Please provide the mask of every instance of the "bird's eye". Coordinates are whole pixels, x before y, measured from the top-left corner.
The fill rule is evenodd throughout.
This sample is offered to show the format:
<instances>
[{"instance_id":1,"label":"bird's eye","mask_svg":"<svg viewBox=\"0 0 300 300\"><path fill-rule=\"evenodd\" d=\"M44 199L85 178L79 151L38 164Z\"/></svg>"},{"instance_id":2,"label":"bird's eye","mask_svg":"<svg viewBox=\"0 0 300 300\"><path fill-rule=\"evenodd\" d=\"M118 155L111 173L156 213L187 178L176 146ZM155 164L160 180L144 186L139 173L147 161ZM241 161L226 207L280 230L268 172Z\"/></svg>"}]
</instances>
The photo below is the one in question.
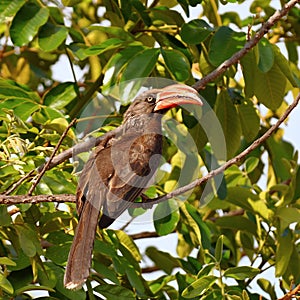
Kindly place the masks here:
<instances>
[{"instance_id":1,"label":"bird's eye","mask_svg":"<svg viewBox=\"0 0 300 300\"><path fill-rule=\"evenodd\" d=\"M154 97L150 96L145 99L148 103L155 103L156 99Z\"/></svg>"}]
</instances>

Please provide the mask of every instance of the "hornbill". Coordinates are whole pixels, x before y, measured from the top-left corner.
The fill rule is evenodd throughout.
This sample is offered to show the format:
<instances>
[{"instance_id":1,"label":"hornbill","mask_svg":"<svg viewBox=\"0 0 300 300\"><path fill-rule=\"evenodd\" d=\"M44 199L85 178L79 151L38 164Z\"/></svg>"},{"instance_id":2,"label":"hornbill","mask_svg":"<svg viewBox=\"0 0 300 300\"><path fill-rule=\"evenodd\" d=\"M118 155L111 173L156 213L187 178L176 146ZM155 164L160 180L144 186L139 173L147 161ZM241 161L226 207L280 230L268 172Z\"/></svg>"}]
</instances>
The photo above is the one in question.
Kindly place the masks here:
<instances>
[{"instance_id":1,"label":"hornbill","mask_svg":"<svg viewBox=\"0 0 300 300\"><path fill-rule=\"evenodd\" d=\"M98 145L91 154L81 173L76 193L76 201L79 220L69 255L64 278L64 286L69 289L77 289L81 287L88 277L91 264L93 247L96 229L98 223L100 228L105 228L112 224L130 205L151 183L159 164L162 151L162 129L161 119L164 112L173 107L185 104L202 105L197 91L190 87L182 84L174 84L161 89L151 89L137 96L125 113L122 125L117 135L107 139L104 143Z\"/></svg>"}]
</instances>

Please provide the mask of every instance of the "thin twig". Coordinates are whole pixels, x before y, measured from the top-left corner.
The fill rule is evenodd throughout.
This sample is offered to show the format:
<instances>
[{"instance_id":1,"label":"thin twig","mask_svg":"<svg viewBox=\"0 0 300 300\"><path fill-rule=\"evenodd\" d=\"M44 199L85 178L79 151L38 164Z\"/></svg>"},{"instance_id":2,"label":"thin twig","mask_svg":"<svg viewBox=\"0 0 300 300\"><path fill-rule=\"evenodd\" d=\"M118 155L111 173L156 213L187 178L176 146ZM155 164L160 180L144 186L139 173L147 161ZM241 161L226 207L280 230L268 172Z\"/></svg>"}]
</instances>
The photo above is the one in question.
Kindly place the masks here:
<instances>
[{"instance_id":1,"label":"thin twig","mask_svg":"<svg viewBox=\"0 0 300 300\"><path fill-rule=\"evenodd\" d=\"M75 72L71 58L67 48L65 46L65 52L68 59L72 74L73 78L74 81L77 86L78 86L78 83ZM81 96L79 91L77 90L79 89L76 89L77 97L80 99Z\"/></svg>"},{"instance_id":2,"label":"thin twig","mask_svg":"<svg viewBox=\"0 0 300 300\"><path fill-rule=\"evenodd\" d=\"M158 266L150 266L152 267L148 267L142 268L141 272L144 274L146 273L150 273L158 271L162 271L161 270Z\"/></svg>"},{"instance_id":3,"label":"thin twig","mask_svg":"<svg viewBox=\"0 0 300 300\"><path fill-rule=\"evenodd\" d=\"M5 195L9 195L10 194L19 186L32 175L35 171L36 170L32 170L24 176L22 177L9 188L5 193Z\"/></svg>"},{"instance_id":4,"label":"thin twig","mask_svg":"<svg viewBox=\"0 0 300 300\"><path fill-rule=\"evenodd\" d=\"M52 153L49 159L41 171L38 175L36 179L34 180L32 185L30 189L29 188L28 196L31 196L34 190L44 174L48 169L50 165L50 164L59 148L67 134L70 128L76 123L76 119L73 119L70 123L66 128L59 140Z\"/></svg>"},{"instance_id":5,"label":"thin twig","mask_svg":"<svg viewBox=\"0 0 300 300\"><path fill-rule=\"evenodd\" d=\"M129 235L133 240L147 238L155 238L160 236L156 233L158 232L142 232L138 233Z\"/></svg>"},{"instance_id":6,"label":"thin twig","mask_svg":"<svg viewBox=\"0 0 300 300\"><path fill-rule=\"evenodd\" d=\"M296 4L300 2L299 0L292 0L285 4L282 9L277 11L264 23L260 29L251 40L247 42L243 48L227 60L225 61L218 67L213 71L194 84L192 87L199 91L205 87L208 83L216 79L222 74L231 66L235 64L246 54L254 47L255 47L262 38L272 27L277 22L289 12L291 8L293 8Z\"/></svg>"}]
</instances>

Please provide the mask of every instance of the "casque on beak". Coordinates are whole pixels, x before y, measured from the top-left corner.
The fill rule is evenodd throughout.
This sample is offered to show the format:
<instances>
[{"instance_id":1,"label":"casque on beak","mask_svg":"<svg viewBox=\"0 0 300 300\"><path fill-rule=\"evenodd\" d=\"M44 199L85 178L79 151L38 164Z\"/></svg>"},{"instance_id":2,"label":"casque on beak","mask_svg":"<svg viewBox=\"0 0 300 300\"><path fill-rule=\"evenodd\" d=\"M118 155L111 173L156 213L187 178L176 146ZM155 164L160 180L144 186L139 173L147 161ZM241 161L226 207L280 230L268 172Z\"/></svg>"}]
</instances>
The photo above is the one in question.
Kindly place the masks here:
<instances>
[{"instance_id":1,"label":"casque on beak","mask_svg":"<svg viewBox=\"0 0 300 300\"><path fill-rule=\"evenodd\" d=\"M168 86L162 89L162 91L158 93L156 100L156 104L154 110L154 111L158 111L164 109L169 109L173 107L176 107L180 105L188 104L199 105L203 106L203 103L200 98L198 92L193 88L186 85L180 84L173 84L175 85Z\"/></svg>"}]
</instances>

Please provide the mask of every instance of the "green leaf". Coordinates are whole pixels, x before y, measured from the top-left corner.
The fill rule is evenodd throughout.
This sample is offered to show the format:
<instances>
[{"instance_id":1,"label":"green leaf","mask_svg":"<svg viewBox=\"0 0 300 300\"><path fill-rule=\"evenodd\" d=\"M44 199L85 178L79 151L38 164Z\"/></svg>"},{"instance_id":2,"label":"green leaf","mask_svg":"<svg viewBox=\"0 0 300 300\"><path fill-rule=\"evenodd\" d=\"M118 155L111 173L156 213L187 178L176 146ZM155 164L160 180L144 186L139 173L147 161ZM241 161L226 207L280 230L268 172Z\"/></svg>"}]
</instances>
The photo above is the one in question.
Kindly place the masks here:
<instances>
[{"instance_id":1,"label":"green leaf","mask_svg":"<svg viewBox=\"0 0 300 300\"><path fill-rule=\"evenodd\" d=\"M127 235L124 231L120 230L115 230L114 232L118 238L121 244L125 246L131 254L132 254L136 261L140 261L142 258L141 254L140 254L139 250L136 245L133 241L132 238Z\"/></svg>"},{"instance_id":2,"label":"green leaf","mask_svg":"<svg viewBox=\"0 0 300 300\"><path fill-rule=\"evenodd\" d=\"M14 293L14 289L12 285L3 274L0 273L0 290L2 289L7 293L11 295Z\"/></svg>"},{"instance_id":3,"label":"green leaf","mask_svg":"<svg viewBox=\"0 0 300 300\"><path fill-rule=\"evenodd\" d=\"M119 284L120 282L119 278L118 280L118 275L114 269L101 263L99 259L98 260L99 256L96 256L93 262L93 269L94 269L100 274L105 278L116 284Z\"/></svg>"},{"instance_id":4,"label":"green leaf","mask_svg":"<svg viewBox=\"0 0 300 300\"><path fill-rule=\"evenodd\" d=\"M210 62L215 66L219 65L238 51L244 46L245 40L245 34L241 32L234 32L231 28L224 26L220 26L212 38L210 44L209 52L208 54Z\"/></svg>"},{"instance_id":5,"label":"green leaf","mask_svg":"<svg viewBox=\"0 0 300 300\"><path fill-rule=\"evenodd\" d=\"M197 245L201 245L202 241L201 240L201 232L198 224L190 214L187 208L189 205L188 203L184 203L184 204L180 206L181 216L182 222L184 222L187 227L188 227L190 236L191 236L192 241L195 246Z\"/></svg>"},{"instance_id":6,"label":"green leaf","mask_svg":"<svg viewBox=\"0 0 300 300\"><path fill-rule=\"evenodd\" d=\"M145 47L141 45L136 45L138 46L129 46L112 56L108 63L106 64L105 69L105 73L103 81L103 87L102 91L104 91L110 87L116 84L119 75L122 69L130 60L133 57L138 53L145 49Z\"/></svg>"},{"instance_id":7,"label":"green leaf","mask_svg":"<svg viewBox=\"0 0 300 300\"><path fill-rule=\"evenodd\" d=\"M248 232L254 235L255 236L257 235L257 231L256 224L251 221L248 219L242 216L223 216L225 217L218 218L216 221L216 225L225 228L229 228L233 230L239 230Z\"/></svg>"},{"instance_id":8,"label":"green leaf","mask_svg":"<svg viewBox=\"0 0 300 300\"><path fill-rule=\"evenodd\" d=\"M245 84L245 94L246 98L250 98L253 97L255 88L255 79L258 68L257 66L258 60L257 47L254 47L256 48L250 50L247 54L242 57L240 61L244 78Z\"/></svg>"},{"instance_id":9,"label":"green leaf","mask_svg":"<svg viewBox=\"0 0 300 300\"><path fill-rule=\"evenodd\" d=\"M248 266L240 266L238 267L234 267L226 269L223 275L226 277L235 278L233 279L240 280L244 280L248 278L252 278L260 273L260 269L255 268Z\"/></svg>"},{"instance_id":10,"label":"green leaf","mask_svg":"<svg viewBox=\"0 0 300 300\"><path fill-rule=\"evenodd\" d=\"M276 277L278 277L283 276L290 264L293 264L293 261L290 259L293 252L293 247L294 243L293 238L291 231L287 229L284 234L279 236L277 239L277 245L275 259L275 273Z\"/></svg>"},{"instance_id":11,"label":"green leaf","mask_svg":"<svg viewBox=\"0 0 300 300\"><path fill-rule=\"evenodd\" d=\"M47 286L37 285L30 284L28 285L23 287L18 289L18 290L15 291L16 294L21 294L28 291L39 291L43 290L51 292L53 292L55 291L51 288Z\"/></svg>"},{"instance_id":12,"label":"green leaf","mask_svg":"<svg viewBox=\"0 0 300 300\"><path fill-rule=\"evenodd\" d=\"M272 210L268 208L263 199L260 199L259 196L253 193L250 188L243 187L239 186L232 186L228 188L228 194L226 200L227 201L232 204L236 205L244 209L254 213L260 215L267 220L268 219L273 215L273 214Z\"/></svg>"},{"instance_id":13,"label":"green leaf","mask_svg":"<svg viewBox=\"0 0 300 300\"><path fill-rule=\"evenodd\" d=\"M221 15L222 21L223 24L227 26L231 23L235 24L236 25L240 28L242 28L243 27L240 15L236 12L231 11L227 12L226 12ZM230 0L232 1L227 1L230 2L238 2L234 0Z\"/></svg>"},{"instance_id":14,"label":"green leaf","mask_svg":"<svg viewBox=\"0 0 300 300\"><path fill-rule=\"evenodd\" d=\"M146 255L153 261L154 261L157 266L168 274L171 274L174 268L179 267L181 266L180 262L174 257L168 253L161 251L158 250L154 247L148 247L146 250Z\"/></svg>"},{"instance_id":15,"label":"green leaf","mask_svg":"<svg viewBox=\"0 0 300 300\"><path fill-rule=\"evenodd\" d=\"M208 225L207 224L203 219L202 216L197 208L192 205L188 203L185 204L186 208L193 220L195 220L199 227L201 234L201 245L205 248L207 249L211 247L211 232Z\"/></svg>"},{"instance_id":16,"label":"green leaf","mask_svg":"<svg viewBox=\"0 0 300 300\"><path fill-rule=\"evenodd\" d=\"M86 57L93 55L99 55L109 50L112 50L120 47L124 42L123 40L116 38L111 38L105 41L100 44L89 47L84 50L84 55L85 53Z\"/></svg>"},{"instance_id":17,"label":"green leaf","mask_svg":"<svg viewBox=\"0 0 300 300\"><path fill-rule=\"evenodd\" d=\"M73 194L75 191L75 186L66 175L67 175L71 176L65 172L64 172L57 170L53 170L52 172L50 171L43 177L42 182L47 184L54 194L58 194L65 193Z\"/></svg>"},{"instance_id":18,"label":"green leaf","mask_svg":"<svg viewBox=\"0 0 300 300\"><path fill-rule=\"evenodd\" d=\"M122 75L121 80L121 81L125 81L133 79L146 77L149 76L154 68L158 58L159 53L159 49L145 49L134 56L128 63Z\"/></svg>"},{"instance_id":19,"label":"green leaf","mask_svg":"<svg viewBox=\"0 0 300 300\"><path fill-rule=\"evenodd\" d=\"M270 71L266 73L261 72L258 68L255 74L254 81L254 92L259 102L260 102L272 110L275 110L280 107L280 106L283 101L283 97L284 97L287 80L281 71L277 64L274 64Z\"/></svg>"},{"instance_id":20,"label":"green leaf","mask_svg":"<svg viewBox=\"0 0 300 300\"><path fill-rule=\"evenodd\" d=\"M272 67L274 63L274 56L273 47L269 42L268 40L264 38L265 39L260 40L259 44L258 45L258 50L259 56L258 67L261 71L265 73L269 71Z\"/></svg>"},{"instance_id":21,"label":"green leaf","mask_svg":"<svg viewBox=\"0 0 300 300\"><path fill-rule=\"evenodd\" d=\"M48 123L44 125L44 128L48 129L52 129L52 130L56 131L61 134L65 131L68 125L69 125L66 119L62 118L58 118L53 120L52 120ZM69 137L74 138L74 134L72 134L72 131L69 131L68 134ZM42 135L46 137L48 136L46 135ZM49 138L50 138L49 134L48 137Z\"/></svg>"},{"instance_id":22,"label":"green leaf","mask_svg":"<svg viewBox=\"0 0 300 300\"><path fill-rule=\"evenodd\" d=\"M293 152L294 150L293 145L279 138L282 133L278 132L278 137L277 134L276 134L267 139L266 144L267 144L268 152L270 153L271 161L273 167L275 172L275 174L278 179L278 181L282 181L289 180L291 175L289 169L283 164L284 158L288 161L293 159Z\"/></svg>"},{"instance_id":23,"label":"green leaf","mask_svg":"<svg viewBox=\"0 0 300 300\"><path fill-rule=\"evenodd\" d=\"M213 32L213 28L209 26L209 24L203 20L201 19L194 19L196 20L191 20L190 22L183 24L180 34L182 38L183 41L189 44L198 44L202 42L207 39L209 35Z\"/></svg>"},{"instance_id":24,"label":"green leaf","mask_svg":"<svg viewBox=\"0 0 300 300\"><path fill-rule=\"evenodd\" d=\"M38 238L37 232L32 229L26 224L25 225L21 225L15 226L18 233L18 237L19 239L20 245L24 253L29 257L33 257L37 254L41 254L42 252L41 246L40 242Z\"/></svg>"},{"instance_id":25,"label":"green leaf","mask_svg":"<svg viewBox=\"0 0 300 300\"><path fill-rule=\"evenodd\" d=\"M18 102L22 101L24 102L27 100L31 100L31 97L28 92L20 88L16 87L10 85L0 84L0 99L8 101L9 100L14 101L14 105L16 106L21 103Z\"/></svg>"},{"instance_id":26,"label":"green leaf","mask_svg":"<svg viewBox=\"0 0 300 300\"><path fill-rule=\"evenodd\" d=\"M181 52L177 50L174 49L170 50L165 50L161 49L161 52L165 62L166 66L172 77L176 80L180 82L183 82L189 79L191 75L189 62L185 55Z\"/></svg>"},{"instance_id":27,"label":"green leaf","mask_svg":"<svg viewBox=\"0 0 300 300\"><path fill-rule=\"evenodd\" d=\"M275 56L275 62L285 77L286 75L286 77L292 85L294 87L300 87L296 80L297 76L298 75L294 74L291 68L291 64L289 60L282 54L280 49L275 45L272 45L274 54Z\"/></svg>"},{"instance_id":28,"label":"green leaf","mask_svg":"<svg viewBox=\"0 0 300 300\"><path fill-rule=\"evenodd\" d=\"M117 38L112 38L105 41L100 44L94 45L90 47L88 47L84 44L80 43L71 43L68 47L77 57L80 60L84 60L90 56L93 55L100 55L106 52L106 51L113 50L119 48L123 45L128 44L128 42L122 40Z\"/></svg>"},{"instance_id":29,"label":"green leaf","mask_svg":"<svg viewBox=\"0 0 300 300\"><path fill-rule=\"evenodd\" d=\"M224 136L226 141L227 157L229 158L233 157L237 150L239 149L241 141L241 135L242 133L240 121L237 110L230 98L227 91L223 91L218 95L216 104L215 108L216 114L219 120L222 127Z\"/></svg>"},{"instance_id":30,"label":"green leaf","mask_svg":"<svg viewBox=\"0 0 300 300\"><path fill-rule=\"evenodd\" d=\"M133 35L129 34L131 33L127 31L120 27L112 26L109 27L105 26L94 25L89 27L89 30L96 30L107 33L108 34L111 36L114 36L124 41L133 41L134 39Z\"/></svg>"},{"instance_id":31,"label":"green leaf","mask_svg":"<svg viewBox=\"0 0 300 300\"><path fill-rule=\"evenodd\" d=\"M297 65L299 57L298 50L298 43L295 41L285 41L285 45L287 49L288 55L288 60L296 65ZM280 50L276 47L279 52L280 54Z\"/></svg>"},{"instance_id":32,"label":"green leaf","mask_svg":"<svg viewBox=\"0 0 300 300\"><path fill-rule=\"evenodd\" d=\"M0 205L0 226L8 226L10 225L12 221L11 217L8 212L7 210L7 206L5 205ZM2 171L0 168L0 178L1 176L1 171Z\"/></svg>"},{"instance_id":33,"label":"green leaf","mask_svg":"<svg viewBox=\"0 0 300 300\"><path fill-rule=\"evenodd\" d=\"M186 288L183 290L182 295L185 298L191 298L198 297L205 292L214 284L217 279L217 277L210 275L206 276L205 276L196 280Z\"/></svg>"},{"instance_id":34,"label":"green leaf","mask_svg":"<svg viewBox=\"0 0 300 300\"><path fill-rule=\"evenodd\" d=\"M6 21L6 18L9 18L14 16L20 8L24 5L26 1L24 0L13 0L15 1L7 0L2 0L0 3L0 21L1 23Z\"/></svg>"},{"instance_id":35,"label":"green leaf","mask_svg":"<svg viewBox=\"0 0 300 300\"><path fill-rule=\"evenodd\" d=\"M33 120L39 124L43 124L50 120L50 121L64 117L63 114L56 109L50 107L44 106L46 107L42 107L40 111L39 111L35 114L33 114Z\"/></svg>"},{"instance_id":36,"label":"green leaf","mask_svg":"<svg viewBox=\"0 0 300 300\"><path fill-rule=\"evenodd\" d=\"M101 285L97 286L94 290L102 295L108 299L113 299L124 300L128 300L126 299L132 300L136 299L135 294L130 290L124 287L116 285L108 284L104 284L106 285Z\"/></svg>"},{"instance_id":37,"label":"green leaf","mask_svg":"<svg viewBox=\"0 0 300 300\"><path fill-rule=\"evenodd\" d=\"M155 229L158 234L162 236L170 233L174 231L180 218L177 202L173 199L166 201L159 203L155 209L153 215Z\"/></svg>"},{"instance_id":38,"label":"green leaf","mask_svg":"<svg viewBox=\"0 0 300 300\"><path fill-rule=\"evenodd\" d=\"M16 266L16 262L12 260L7 257L0 257L0 265L15 266Z\"/></svg>"},{"instance_id":39,"label":"green leaf","mask_svg":"<svg viewBox=\"0 0 300 300\"><path fill-rule=\"evenodd\" d=\"M238 112L241 125L242 132L246 140L246 141L251 142L257 135L259 131L260 127L260 119L254 106L252 102L248 100L249 101L244 101L239 105L236 106Z\"/></svg>"},{"instance_id":40,"label":"green leaf","mask_svg":"<svg viewBox=\"0 0 300 300\"><path fill-rule=\"evenodd\" d=\"M110 244L100 240L96 239L95 242L94 249L95 251L105 255L112 258L117 256L116 253L116 249Z\"/></svg>"},{"instance_id":41,"label":"green leaf","mask_svg":"<svg viewBox=\"0 0 300 300\"><path fill-rule=\"evenodd\" d=\"M150 17L149 16L148 12L146 8L141 1L137 0L132 0L130 1L131 5L135 8L135 12L136 11L143 21L147 26L151 26L152 22Z\"/></svg>"},{"instance_id":42,"label":"green leaf","mask_svg":"<svg viewBox=\"0 0 300 300\"><path fill-rule=\"evenodd\" d=\"M170 291L168 288L170 287L166 285L169 283L169 282L174 280L174 276L170 275L172 276L162 276L154 280L149 283L149 287L153 294L157 294L160 291L165 291L168 293L169 297L171 295L166 291L169 291L174 295L173 291ZM177 292L177 297L175 298L173 297L169 299L178 299L178 294Z\"/></svg>"},{"instance_id":43,"label":"green leaf","mask_svg":"<svg viewBox=\"0 0 300 300\"><path fill-rule=\"evenodd\" d=\"M88 47L84 44L81 42L75 42L73 43L72 43L67 46L74 54L78 59L82 61L86 59L88 56L85 52L85 51ZM71 29L70 32L71 34Z\"/></svg>"},{"instance_id":44,"label":"green leaf","mask_svg":"<svg viewBox=\"0 0 300 300\"><path fill-rule=\"evenodd\" d=\"M14 111L15 115L17 115L22 121L26 121L32 114L33 113L39 109L41 107L37 104L32 102L27 101L29 102L24 102L23 104L16 107L15 107Z\"/></svg>"},{"instance_id":45,"label":"green leaf","mask_svg":"<svg viewBox=\"0 0 300 300\"><path fill-rule=\"evenodd\" d=\"M7 113L18 116L22 121L26 121L31 114L36 111L41 107L38 102L39 98L36 93L31 92L27 90L22 86L15 83L11 81L0 80L0 101L0 116ZM5 111L5 109L11 111L11 113Z\"/></svg>"},{"instance_id":46,"label":"green leaf","mask_svg":"<svg viewBox=\"0 0 300 300\"><path fill-rule=\"evenodd\" d=\"M71 82L66 82L61 84L60 84L50 90L45 96L44 101L45 105L55 109L61 109L63 108L76 98L77 96L76 90L77 88L75 84Z\"/></svg>"},{"instance_id":47,"label":"green leaf","mask_svg":"<svg viewBox=\"0 0 300 300\"><path fill-rule=\"evenodd\" d=\"M259 163L259 159L256 157L250 157L246 159L245 164L245 170L248 174L254 171L256 167L257 167Z\"/></svg>"},{"instance_id":48,"label":"green leaf","mask_svg":"<svg viewBox=\"0 0 300 300\"><path fill-rule=\"evenodd\" d=\"M271 296L271 299L277 299L276 294L274 286L268 280L264 278L259 278L257 281L257 283L261 289L265 291L267 294Z\"/></svg>"},{"instance_id":49,"label":"green leaf","mask_svg":"<svg viewBox=\"0 0 300 300\"><path fill-rule=\"evenodd\" d=\"M136 289L138 294L144 295L145 293L144 279L143 278L133 267L129 265L126 269L126 274L130 283L132 287Z\"/></svg>"},{"instance_id":50,"label":"green leaf","mask_svg":"<svg viewBox=\"0 0 300 300\"><path fill-rule=\"evenodd\" d=\"M68 33L68 29L64 26L57 26L53 24L48 22L40 29L38 36L38 41L40 48L44 51L51 51L55 50L64 42L67 37Z\"/></svg>"},{"instance_id":51,"label":"green leaf","mask_svg":"<svg viewBox=\"0 0 300 300\"><path fill-rule=\"evenodd\" d=\"M16 46L20 46L27 45L36 35L39 29L42 25L46 23L49 16L49 11L47 7L41 7L33 3L26 3L17 13L13 20L12 24L10 28L10 33L12 41Z\"/></svg>"},{"instance_id":52,"label":"green leaf","mask_svg":"<svg viewBox=\"0 0 300 300\"><path fill-rule=\"evenodd\" d=\"M81 0L62 0L62 4L65 6L69 6L72 7L76 5L77 4L81 3L83 1Z\"/></svg>"},{"instance_id":53,"label":"green leaf","mask_svg":"<svg viewBox=\"0 0 300 300\"><path fill-rule=\"evenodd\" d=\"M68 256L68 252L70 248L70 244L66 243L67 244L59 245L54 245L50 247L47 248L45 256L56 264L61 266L65 264L67 260Z\"/></svg>"},{"instance_id":54,"label":"green leaf","mask_svg":"<svg viewBox=\"0 0 300 300\"><path fill-rule=\"evenodd\" d=\"M281 207L276 210L276 217L277 215L280 219L281 223L281 229L283 230L287 228L291 223L299 223L300 217L300 210L294 207Z\"/></svg>"},{"instance_id":55,"label":"green leaf","mask_svg":"<svg viewBox=\"0 0 300 300\"><path fill-rule=\"evenodd\" d=\"M223 250L223 246L224 236L222 235L220 235L217 241L215 249L215 257L217 262L220 263L222 259Z\"/></svg>"},{"instance_id":56,"label":"green leaf","mask_svg":"<svg viewBox=\"0 0 300 300\"><path fill-rule=\"evenodd\" d=\"M202 267L202 269L198 272L197 277L198 278L203 278L201 277L205 276L209 275L210 272L216 268L216 264L217 263L213 262L211 263L210 263Z\"/></svg>"},{"instance_id":57,"label":"green leaf","mask_svg":"<svg viewBox=\"0 0 300 300\"><path fill-rule=\"evenodd\" d=\"M150 14L149 14L152 20L152 23L155 24L160 24L163 22L164 24L171 25L176 25L180 27L184 24L184 20L182 16L178 11L172 10L161 9L157 9L153 8L155 9L151 9ZM167 2L169 3L165 3L163 4L160 2L164 6L170 3L170 1Z\"/></svg>"}]
</instances>

